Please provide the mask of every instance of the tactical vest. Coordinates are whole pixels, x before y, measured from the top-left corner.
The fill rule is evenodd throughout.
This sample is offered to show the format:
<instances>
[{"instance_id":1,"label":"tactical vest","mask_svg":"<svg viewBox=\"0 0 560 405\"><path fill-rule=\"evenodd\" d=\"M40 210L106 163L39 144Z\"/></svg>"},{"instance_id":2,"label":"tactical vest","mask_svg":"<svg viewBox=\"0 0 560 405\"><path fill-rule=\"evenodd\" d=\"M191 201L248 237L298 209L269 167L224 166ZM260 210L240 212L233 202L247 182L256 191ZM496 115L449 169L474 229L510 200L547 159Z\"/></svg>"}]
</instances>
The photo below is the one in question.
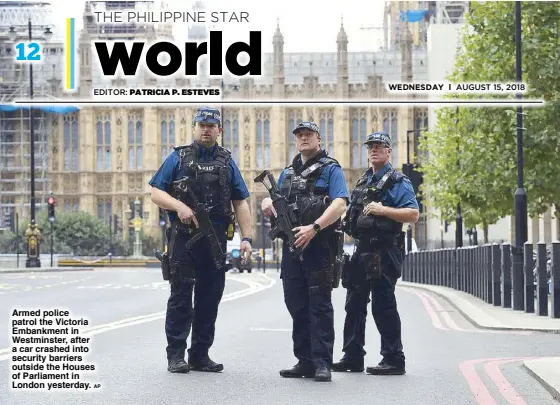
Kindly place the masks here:
<instances>
[{"instance_id":1,"label":"tactical vest","mask_svg":"<svg viewBox=\"0 0 560 405\"><path fill-rule=\"evenodd\" d=\"M209 210L210 217L213 221L227 225L231 220L233 214L231 206L231 186L228 175L229 169L229 162L231 158L231 153L226 149L216 144L215 151L210 159L203 162L199 161L200 157L200 147L195 141L190 145L182 146L174 148L179 155L180 160L177 175L177 179L187 176L194 179L194 192L200 202L205 203ZM188 206L193 207L193 201L182 201Z\"/></svg>"},{"instance_id":2,"label":"tactical vest","mask_svg":"<svg viewBox=\"0 0 560 405\"><path fill-rule=\"evenodd\" d=\"M369 238L392 239L402 232L402 223L383 216L364 215L363 212L364 207L371 202L381 202L384 194L388 190L396 183L403 181L405 177L403 174L394 170L390 170L375 184L368 184L367 175L367 170L357 182L351 196L350 204L344 222L344 229L346 233L355 239Z\"/></svg>"},{"instance_id":3,"label":"tactical vest","mask_svg":"<svg viewBox=\"0 0 560 405\"><path fill-rule=\"evenodd\" d=\"M328 156L323 149L312 158L302 165L298 155L294 159L291 165L287 167L287 172L278 191L288 199L290 204L296 203L299 226L313 224L324 212L331 202L328 193L328 184L324 187L317 187L315 183L324 169L333 164L340 166L337 160ZM334 230L340 221L336 221L319 234L325 234L330 230Z\"/></svg>"}]
</instances>

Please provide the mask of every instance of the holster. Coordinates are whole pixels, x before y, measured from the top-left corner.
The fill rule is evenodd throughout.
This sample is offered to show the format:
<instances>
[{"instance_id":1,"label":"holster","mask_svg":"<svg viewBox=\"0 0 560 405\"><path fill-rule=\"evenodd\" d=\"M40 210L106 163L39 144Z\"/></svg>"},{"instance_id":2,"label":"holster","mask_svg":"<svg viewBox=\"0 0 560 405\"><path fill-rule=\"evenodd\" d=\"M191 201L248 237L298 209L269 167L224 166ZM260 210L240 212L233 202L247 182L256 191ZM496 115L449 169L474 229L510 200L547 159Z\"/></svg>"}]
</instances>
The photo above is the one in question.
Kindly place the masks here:
<instances>
[{"instance_id":1,"label":"holster","mask_svg":"<svg viewBox=\"0 0 560 405\"><path fill-rule=\"evenodd\" d=\"M170 280L170 271L171 273L170 265L170 261L167 252L164 252L162 256L161 267L163 280L168 281Z\"/></svg>"},{"instance_id":2,"label":"holster","mask_svg":"<svg viewBox=\"0 0 560 405\"><path fill-rule=\"evenodd\" d=\"M168 278L166 279L164 273L164 280L170 280L170 283L194 282L195 276L194 265L191 256L191 251L186 255L190 258L186 262L183 260L175 260L173 254L175 246L177 231L178 233L177 225L173 223L166 231L169 241L168 257L166 252L168 267ZM162 273L163 271L163 260L162 262Z\"/></svg>"},{"instance_id":3,"label":"holster","mask_svg":"<svg viewBox=\"0 0 560 405\"><path fill-rule=\"evenodd\" d=\"M333 277L332 288L338 288L341 280L343 276L344 270L350 260L350 256L348 253L344 253L341 255L337 255L334 262L333 267Z\"/></svg>"},{"instance_id":4,"label":"holster","mask_svg":"<svg viewBox=\"0 0 560 405\"><path fill-rule=\"evenodd\" d=\"M350 256L342 265L342 273L341 277L342 287L347 288L351 287L352 277L352 261Z\"/></svg>"}]
</instances>

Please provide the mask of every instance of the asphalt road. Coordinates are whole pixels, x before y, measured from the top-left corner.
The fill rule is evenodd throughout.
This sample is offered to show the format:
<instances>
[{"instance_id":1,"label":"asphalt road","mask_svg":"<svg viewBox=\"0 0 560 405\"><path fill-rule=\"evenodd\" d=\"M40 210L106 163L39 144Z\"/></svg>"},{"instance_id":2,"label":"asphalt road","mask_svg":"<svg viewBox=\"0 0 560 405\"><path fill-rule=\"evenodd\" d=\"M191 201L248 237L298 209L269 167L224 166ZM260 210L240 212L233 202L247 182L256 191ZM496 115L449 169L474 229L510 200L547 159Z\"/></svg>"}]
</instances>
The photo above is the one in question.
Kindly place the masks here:
<instances>
[{"instance_id":1,"label":"asphalt road","mask_svg":"<svg viewBox=\"0 0 560 405\"><path fill-rule=\"evenodd\" d=\"M253 403L284 404L288 403L305 404L379 403L431 405L494 404L558 404L521 366L523 358L560 355L557 334L535 333L491 333L474 328L446 302L419 290L399 288L397 294L403 325L403 340L407 362L407 374L403 376L372 376L361 373L333 373L333 383L317 383L310 379L282 379L277 371L295 364L291 342L291 320L283 302L281 283L275 270L266 273L228 274L228 281L216 328L216 340L210 354L215 361L224 363L224 372L218 374L194 372L184 375L176 375L166 372L164 321L164 311L169 289L156 269L125 270L124 269L37 275L0 274L0 326L5 332L0 337L0 405L40 404L59 405L84 403L93 404L249 404ZM101 386L87 390L74 389L54 392L12 390L11 385L10 319L11 311L15 309L68 309L75 318L85 317L92 323L81 329L85 336L91 337L90 353L85 355L85 362L96 365L96 371L82 372L80 381ZM336 331L335 360L341 358L342 328L344 317L344 290L340 288L334 294ZM379 337L370 314L367 326L366 365L375 365L379 360Z\"/></svg>"}]
</instances>

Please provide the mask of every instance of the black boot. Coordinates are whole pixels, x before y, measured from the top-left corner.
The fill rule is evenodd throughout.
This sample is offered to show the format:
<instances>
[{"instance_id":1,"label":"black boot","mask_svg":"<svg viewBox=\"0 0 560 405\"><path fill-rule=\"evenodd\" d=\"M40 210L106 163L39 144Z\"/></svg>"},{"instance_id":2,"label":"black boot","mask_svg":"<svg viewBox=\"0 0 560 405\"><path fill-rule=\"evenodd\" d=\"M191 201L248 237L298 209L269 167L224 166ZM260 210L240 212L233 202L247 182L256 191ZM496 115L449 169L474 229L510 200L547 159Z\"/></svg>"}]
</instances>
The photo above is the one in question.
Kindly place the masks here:
<instances>
[{"instance_id":1,"label":"black boot","mask_svg":"<svg viewBox=\"0 0 560 405\"><path fill-rule=\"evenodd\" d=\"M355 372L364 372L364 362L363 358L359 359L347 359L343 358L338 362L332 363L331 370L334 372L348 372L346 371Z\"/></svg>"},{"instance_id":2,"label":"black boot","mask_svg":"<svg viewBox=\"0 0 560 405\"><path fill-rule=\"evenodd\" d=\"M219 372L223 371L224 367L223 364L219 364L215 362L208 358L204 361L200 362L194 362L190 360L189 361L189 365L191 370L195 371L210 372Z\"/></svg>"},{"instance_id":3,"label":"black boot","mask_svg":"<svg viewBox=\"0 0 560 405\"><path fill-rule=\"evenodd\" d=\"M306 365L299 362L296 365L289 369L284 369L280 371L280 376L287 378L300 378L302 377L307 378L311 378L315 377L315 371L311 365Z\"/></svg>"},{"instance_id":4,"label":"black boot","mask_svg":"<svg viewBox=\"0 0 560 405\"><path fill-rule=\"evenodd\" d=\"M189 365L181 358L177 359L172 359L168 360L168 366L167 370L172 373L187 373L191 370L190 369Z\"/></svg>"},{"instance_id":5,"label":"black boot","mask_svg":"<svg viewBox=\"0 0 560 405\"><path fill-rule=\"evenodd\" d=\"M377 366L371 367L367 367L366 372L367 374L376 375L404 375L406 372L404 364L396 366L395 365L391 365L385 362L386 361L381 361Z\"/></svg>"},{"instance_id":6,"label":"black boot","mask_svg":"<svg viewBox=\"0 0 560 405\"><path fill-rule=\"evenodd\" d=\"M331 380L331 373L328 367L320 367L316 370L315 375L315 381L320 382L330 382Z\"/></svg>"}]
</instances>

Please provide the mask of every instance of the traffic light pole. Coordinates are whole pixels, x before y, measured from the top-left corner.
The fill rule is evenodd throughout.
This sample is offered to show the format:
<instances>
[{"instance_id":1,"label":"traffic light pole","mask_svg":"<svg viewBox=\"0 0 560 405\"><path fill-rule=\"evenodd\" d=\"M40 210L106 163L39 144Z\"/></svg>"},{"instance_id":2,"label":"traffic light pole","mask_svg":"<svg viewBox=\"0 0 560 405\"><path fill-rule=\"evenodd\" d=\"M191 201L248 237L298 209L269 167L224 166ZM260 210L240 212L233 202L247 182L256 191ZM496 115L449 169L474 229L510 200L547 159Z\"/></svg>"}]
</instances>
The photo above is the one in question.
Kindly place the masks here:
<instances>
[{"instance_id":1,"label":"traffic light pole","mask_svg":"<svg viewBox=\"0 0 560 405\"><path fill-rule=\"evenodd\" d=\"M15 212L15 224L16 244L16 258L17 262L16 264L16 268L19 268L19 245L20 241L19 232L19 217L17 212Z\"/></svg>"},{"instance_id":2,"label":"traffic light pole","mask_svg":"<svg viewBox=\"0 0 560 405\"><path fill-rule=\"evenodd\" d=\"M53 243L54 241L53 236L54 230L53 223L51 220L50 225L50 231L51 235L50 240L50 266L53 267Z\"/></svg>"},{"instance_id":3,"label":"traffic light pole","mask_svg":"<svg viewBox=\"0 0 560 405\"><path fill-rule=\"evenodd\" d=\"M109 224L110 238L110 242L109 259L111 264L112 264L113 246L113 227L114 229L113 222L115 221L111 221L110 217Z\"/></svg>"}]
</instances>

